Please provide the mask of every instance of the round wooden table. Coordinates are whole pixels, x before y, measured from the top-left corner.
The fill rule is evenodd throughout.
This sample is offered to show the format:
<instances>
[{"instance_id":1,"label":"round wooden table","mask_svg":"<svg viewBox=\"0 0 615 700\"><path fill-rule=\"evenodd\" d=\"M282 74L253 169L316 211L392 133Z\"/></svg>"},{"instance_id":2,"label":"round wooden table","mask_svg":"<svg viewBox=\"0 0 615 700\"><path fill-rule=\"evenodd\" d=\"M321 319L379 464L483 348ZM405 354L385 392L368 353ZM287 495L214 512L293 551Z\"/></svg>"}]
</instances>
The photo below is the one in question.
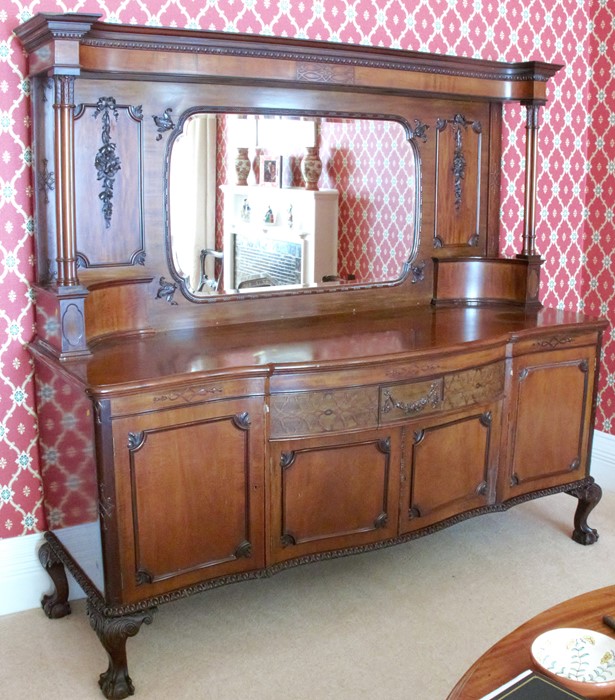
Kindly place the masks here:
<instances>
[{"instance_id":1,"label":"round wooden table","mask_svg":"<svg viewBox=\"0 0 615 700\"><path fill-rule=\"evenodd\" d=\"M500 640L476 661L453 688L447 700L478 700L525 670L535 668L530 653L531 644L536 637L543 632L556 627L581 627L615 636L615 632L603 622L603 616L608 615L615 618L615 586L609 586L573 598L557 605L537 615Z\"/></svg>"}]
</instances>

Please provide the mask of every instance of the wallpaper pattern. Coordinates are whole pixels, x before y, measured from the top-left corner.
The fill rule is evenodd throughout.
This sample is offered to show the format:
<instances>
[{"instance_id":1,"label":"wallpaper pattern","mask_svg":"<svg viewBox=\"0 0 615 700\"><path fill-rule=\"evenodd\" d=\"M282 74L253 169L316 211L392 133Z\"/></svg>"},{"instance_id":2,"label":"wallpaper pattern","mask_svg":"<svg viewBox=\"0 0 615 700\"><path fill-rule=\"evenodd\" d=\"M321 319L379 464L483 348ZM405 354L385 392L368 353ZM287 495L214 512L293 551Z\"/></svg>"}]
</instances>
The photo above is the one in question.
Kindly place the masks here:
<instances>
[{"instance_id":1,"label":"wallpaper pattern","mask_svg":"<svg viewBox=\"0 0 615 700\"><path fill-rule=\"evenodd\" d=\"M603 314L615 320L615 304L610 252L613 234L613 176L615 172L615 120L612 112L615 65L613 12L604 0L485 0L414 0L317 0L313 4L297 0L164 0L157 2L142 0L34 0L30 3L8 0L0 10L0 378L0 538L40 531L46 527L42 510L32 370L24 345L32 338L34 312L29 284L33 273L31 160L28 82L24 77L26 60L11 30L36 12L98 12L108 21L294 36L514 61L536 59L565 65L550 84L549 104L542 112L538 193L537 247L546 259L543 271L545 304ZM518 252L521 238L525 109L511 106L505 110L502 191L502 251L509 256ZM605 345L606 360L602 375L598 427L611 431L615 378L615 361L610 334Z\"/></svg>"}]
</instances>

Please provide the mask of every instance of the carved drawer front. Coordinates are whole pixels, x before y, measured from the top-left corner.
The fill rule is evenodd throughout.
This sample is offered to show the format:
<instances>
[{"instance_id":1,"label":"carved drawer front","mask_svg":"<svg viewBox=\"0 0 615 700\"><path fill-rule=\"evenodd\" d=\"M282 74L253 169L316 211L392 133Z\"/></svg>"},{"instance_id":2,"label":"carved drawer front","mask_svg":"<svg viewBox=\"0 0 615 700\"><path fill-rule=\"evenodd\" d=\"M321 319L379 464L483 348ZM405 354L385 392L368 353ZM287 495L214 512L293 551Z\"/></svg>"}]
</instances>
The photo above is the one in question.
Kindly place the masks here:
<instances>
[{"instance_id":1,"label":"carved drawer front","mask_svg":"<svg viewBox=\"0 0 615 700\"><path fill-rule=\"evenodd\" d=\"M248 379L237 379L195 382L188 384L165 387L160 387L155 390L115 397L111 401L111 413L115 416L195 405L239 397L257 396L264 394L264 380L261 376Z\"/></svg>"},{"instance_id":2,"label":"carved drawer front","mask_svg":"<svg viewBox=\"0 0 615 700\"><path fill-rule=\"evenodd\" d=\"M497 362L485 366L445 375L422 381L385 385L380 388L379 419L382 424L448 410L457 409L491 400L500 395L504 391L505 362Z\"/></svg>"},{"instance_id":3,"label":"carved drawer front","mask_svg":"<svg viewBox=\"0 0 615 700\"><path fill-rule=\"evenodd\" d=\"M597 340L597 331L574 332L570 331L561 331L559 332L546 333L538 337L527 338L518 341L514 347L514 354L518 355L540 351L545 351L562 350L586 346L595 347Z\"/></svg>"},{"instance_id":4,"label":"carved drawer front","mask_svg":"<svg viewBox=\"0 0 615 700\"><path fill-rule=\"evenodd\" d=\"M303 436L373 427L377 425L378 387L359 387L354 388L279 394L272 395L270 409L271 413L270 430L272 438Z\"/></svg>"}]
</instances>

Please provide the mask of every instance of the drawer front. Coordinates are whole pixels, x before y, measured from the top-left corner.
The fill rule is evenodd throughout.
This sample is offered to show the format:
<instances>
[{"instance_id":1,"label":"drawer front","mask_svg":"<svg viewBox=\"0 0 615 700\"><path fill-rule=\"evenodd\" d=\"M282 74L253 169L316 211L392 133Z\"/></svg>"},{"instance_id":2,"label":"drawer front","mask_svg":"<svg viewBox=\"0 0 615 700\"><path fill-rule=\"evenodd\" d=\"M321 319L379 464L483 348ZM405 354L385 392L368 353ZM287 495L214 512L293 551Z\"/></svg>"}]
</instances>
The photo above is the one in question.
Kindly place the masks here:
<instances>
[{"instance_id":1,"label":"drawer front","mask_svg":"<svg viewBox=\"0 0 615 700\"><path fill-rule=\"evenodd\" d=\"M316 435L326 433L376 427L378 422L378 388L374 386L342 389L275 394L271 396L270 411L270 433L272 438Z\"/></svg>"},{"instance_id":2,"label":"drawer front","mask_svg":"<svg viewBox=\"0 0 615 700\"><path fill-rule=\"evenodd\" d=\"M551 351L582 347L586 346L595 347L598 340L598 331L587 330L583 332L563 331L546 334L536 337L523 339L516 342L513 349L513 353L515 356L542 351Z\"/></svg>"},{"instance_id":3,"label":"drawer front","mask_svg":"<svg viewBox=\"0 0 615 700\"><path fill-rule=\"evenodd\" d=\"M113 416L128 415L181 407L240 397L259 396L264 394L264 379L259 377L247 379L227 379L203 381L180 385L154 388L111 398L111 411Z\"/></svg>"},{"instance_id":4,"label":"drawer front","mask_svg":"<svg viewBox=\"0 0 615 700\"><path fill-rule=\"evenodd\" d=\"M457 409L495 399L504 392L505 372L505 363L502 361L485 366L448 374L427 380L384 385L380 387L379 398L379 418L381 425L401 420L407 420L420 415L427 415L442 411Z\"/></svg>"}]
</instances>

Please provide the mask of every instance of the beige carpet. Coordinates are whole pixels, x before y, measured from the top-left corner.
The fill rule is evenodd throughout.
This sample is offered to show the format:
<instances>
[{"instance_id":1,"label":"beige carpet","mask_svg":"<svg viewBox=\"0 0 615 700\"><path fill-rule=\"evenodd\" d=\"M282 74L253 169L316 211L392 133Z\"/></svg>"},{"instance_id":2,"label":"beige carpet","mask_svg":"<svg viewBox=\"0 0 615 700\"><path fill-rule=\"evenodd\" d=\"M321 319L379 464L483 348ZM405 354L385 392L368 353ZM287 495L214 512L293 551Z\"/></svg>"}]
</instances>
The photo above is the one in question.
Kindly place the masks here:
<instances>
[{"instance_id":1,"label":"beige carpet","mask_svg":"<svg viewBox=\"0 0 615 700\"><path fill-rule=\"evenodd\" d=\"M595 462L593 471L605 494L589 521L602 535L596 546L582 547L569 539L576 500L562 493L505 512L479 517L422 539L382 551L320 563L280 573L271 579L237 584L161 607L150 627L144 626L136 637L128 641L128 660L138 699L273 700L444 700L457 679L482 652L526 619L561 600L615 582L615 477L607 466ZM0 618L1 695L8 700L99 699L97 675L107 667L106 655L88 624L83 601L76 601L70 617L50 622L39 609Z\"/></svg>"}]
</instances>

